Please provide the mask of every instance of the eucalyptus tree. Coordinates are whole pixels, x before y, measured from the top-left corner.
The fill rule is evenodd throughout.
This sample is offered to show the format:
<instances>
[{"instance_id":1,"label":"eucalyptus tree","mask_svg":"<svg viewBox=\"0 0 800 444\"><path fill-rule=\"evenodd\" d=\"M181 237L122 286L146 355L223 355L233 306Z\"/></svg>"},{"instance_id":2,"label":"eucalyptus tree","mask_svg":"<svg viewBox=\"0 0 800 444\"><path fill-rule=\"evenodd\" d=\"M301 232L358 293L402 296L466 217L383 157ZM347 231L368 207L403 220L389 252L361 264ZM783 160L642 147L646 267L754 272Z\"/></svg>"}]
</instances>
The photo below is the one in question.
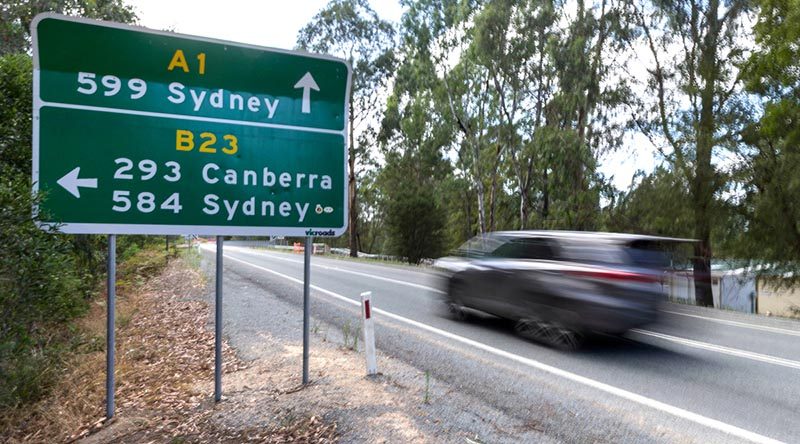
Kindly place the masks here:
<instances>
[{"instance_id":1,"label":"eucalyptus tree","mask_svg":"<svg viewBox=\"0 0 800 444\"><path fill-rule=\"evenodd\" d=\"M725 149L734 150L738 148L738 135L742 122L740 71L734 69L746 56L748 37L748 0L653 0L636 4L636 17L643 35L644 46L649 49L648 57L642 60L648 71L648 97L652 97L637 119L641 129L650 136L661 153L679 173L685 176L689 185L693 215L693 234L698 240L693 261L695 277L695 294L698 305L713 305L710 281L710 260L712 256L711 234L714 196L725 183L725 177L714 159Z\"/></svg>"},{"instance_id":2,"label":"eucalyptus tree","mask_svg":"<svg viewBox=\"0 0 800 444\"><path fill-rule=\"evenodd\" d=\"M492 174L491 168L486 168L487 158L500 155L491 148L496 148L492 107L494 98L488 71L469 55L474 32L474 17L482 2L473 0L419 0L403 2L408 8L403 19L403 51L410 76L415 78L433 93L431 112L441 116L452 125L452 131L455 136L451 142L453 150L457 155L456 166L475 190L477 226L477 231L484 232L491 227L487 220L486 186L487 176Z\"/></svg>"},{"instance_id":3,"label":"eucalyptus tree","mask_svg":"<svg viewBox=\"0 0 800 444\"><path fill-rule=\"evenodd\" d=\"M557 16L554 2L550 0L531 0L519 2L508 0L494 0L486 3L475 18L475 34L471 54L488 73L488 80L495 96L499 134L493 170L491 192L493 204L497 186L498 164L504 151L510 162L516 181L519 200L519 229L525 229L528 219L528 212L531 205L530 192L537 152L523 152L523 148L533 146L538 130L542 125L545 105L552 96L552 90L554 73L549 55L550 41L555 38ZM494 205L492 205L492 222L494 219Z\"/></svg>"},{"instance_id":4,"label":"eucalyptus tree","mask_svg":"<svg viewBox=\"0 0 800 444\"><path fill-rule=\"evenodd\" d=\"M747 127L743 133L744 139L752 148L750 159L741 168L746 184L743 208L745 234L740 252L793 274L796 279L800 278L800 82L800 0L761 0L759 16L754 28L756 49L743 66L747 90L763 100L764 105L760 119Z\"/></svg>"},{"instance_id":5,"label":"eucalyptus tree","mask_svg":"<svg viewBox=\"0 0 800 444\"><path fill-rule=\"evenodd\" d=\"M543 180L546 184L542 214L552 219L546 222L547 226L575 229L588 229L596 227L601 192L606 186L604 177L597 172L598 157L621 146L627 121L621 110L632 102L632 97L625 53L634 34L629 0L602 0L590 2L578 0L572 8L561 7L561 21L566 23L563 37L554 42L552 58L557 80L554 97L546 104L545 125L540 138L545 140L544 155L545 163L552 171L544 170Z\"/></svg>"},{"instance_id":6,"label":"eucalyptus tree","mask_svg":"<svg viewBox=\"0 0 800 444\"><path fill-rule=\"evenodd\" d=\"M366 0L332 0L326 7L313 17L311 21L299 31L297 42L299 48L311 51L336 55L348 61L353 68L353 74L349 105L348 140L349 149L348 162L348 191L349 207L348 224L350 255L357 256L358 246L358 226L359 208L357 199L359 171L358 167L371 157L371 149L375 147L380 117L386 96L384 92L390 80L394 65L394 29L392 24L380 18Z\"/></svg>"},{"instance_id":7,"label":"eucalyptus tree","mask_svg":"<svg viewBox=\"0 0 800 444\"><path fill-rule=\"evenodd\" d=\"M399 124L395 129L396 134L388 141L384 150L385 164L381 172L380 183L381 193L384 197L385 223L388 229L389 246L394 254L405 258L412 263L418 263L421 259L439 256L443 251L446 241L444 233L446 218L442 196L438 191L438 185L450 176L450 163L444 158L441 147L446 145L451 135L449 129L436 119L432 119L428 111L431 101L431 92L427 90L413 91L399 110Z\"/></svg>"},{"instance_id":8,"label":"eucalyptus tree","mask_svg":"<svg viewBox=\"0 0 800 444\"><path fill-rule=\"evenodd\" d=\"M436 51L434 40L438 29L430 25L432 18L412 7L403 17L403 32L399 56L402 60L397 69L392 93L388 100L380 135L381 147L385 160L379 180L390 247L393 252L413 262L440 254L447 242L445 228L447 203L440 192L441 184L451 178L451 166L445 155L454 142L455 137L442 80L437 73L436 59L430 51Z\"/></svg>"}]
</instances>

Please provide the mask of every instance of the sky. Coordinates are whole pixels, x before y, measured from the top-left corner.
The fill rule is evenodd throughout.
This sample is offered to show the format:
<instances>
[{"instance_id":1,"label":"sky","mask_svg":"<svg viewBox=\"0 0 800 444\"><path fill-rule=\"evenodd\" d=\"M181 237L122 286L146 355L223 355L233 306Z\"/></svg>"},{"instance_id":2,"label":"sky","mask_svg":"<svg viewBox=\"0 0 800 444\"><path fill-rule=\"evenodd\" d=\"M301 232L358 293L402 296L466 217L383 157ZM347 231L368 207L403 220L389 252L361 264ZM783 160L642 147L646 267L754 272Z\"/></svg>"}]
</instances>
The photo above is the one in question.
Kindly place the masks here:
<instances>
[{"instance_id":1,"label":"sky","mask_svg":"<svg viewBox=\"0 0 800 444\"><path fill-rule=\"evenodd\" d=\"M281 49L294 49L298 32L319 11L327 4L329 0L264 0L260 1L236 0L215 1L205 0L127 0L136 11L141 26L158 30L170 30L178 33L200 36ZM647 139L639 135L632 137L628 146L601 159L600 170L607 178L613 176L612 182L617 189L624 190L630 185L632 176L638 168L650 172L654 168L655 162ZM398 0L370 0L371 7L384 19L398 24L403 11ZM648 149L642 149L643 145L648 145Z\"/></svg>"},{"instance_id":2,"label":"sky","mask_svg":"<svg viewBox=\"0 0 800 444\"><path fill-rule=\"evenodd\" d=\"M236 0L215 1L205 0L129 0L125 2L135 8L141 25L149 28L163 30L167 29L180 33L208 37L281 49L294 49L298 32L319 11L327 4L329 0L266 0L258 1ZM384 19L398 23L403 12L397 0L370 0L371 7Z\"/></svg>"}]
</instances>

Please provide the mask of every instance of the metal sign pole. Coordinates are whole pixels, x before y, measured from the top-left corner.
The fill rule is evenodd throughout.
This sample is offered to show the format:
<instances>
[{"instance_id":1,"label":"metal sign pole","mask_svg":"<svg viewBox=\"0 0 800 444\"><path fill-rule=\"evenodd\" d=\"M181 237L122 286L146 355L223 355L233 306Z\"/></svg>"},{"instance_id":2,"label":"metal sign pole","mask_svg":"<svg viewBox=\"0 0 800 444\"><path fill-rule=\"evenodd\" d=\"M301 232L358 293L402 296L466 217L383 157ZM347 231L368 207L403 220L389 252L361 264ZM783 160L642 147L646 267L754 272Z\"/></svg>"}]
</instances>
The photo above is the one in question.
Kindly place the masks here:
<instances>
[{"instance_id":1,"label":"metal sign pole","mask_svg":"<svg viewBox=\"0 0 800 444\"><path fill-rule=\"evenodd\" d=\"M214 396L215 402L220 402L222 394L221 376L222 362L222 293L223 289L222 285L223 255L223 236L216 236L216 276L215 315L215 376L214 374L215 385Z\"/></svg>"},{"instance_id":2,"label":"metal sign pole","mask_svg":"<svg viewBox=\"0 0 800 444\"><path fill-rule=\"evenodd\" d=\"M304 257L304 276L303 299L303 366L302 381L303 385L308 384L309 380L309 340L310 300L310 267L311 255L313 246L312 241L312 237L309 236L305 238Z\"/></svg>"},{"instance_id":3,"label":"metal sign pole","mask_svg":"<svg viewBox=\"0 0 800 444\"><path fill-rule=\"evenodd\" d=\"M116 235L112 234L108 236L107 275L107 324L106 383L106 417L108 421L114 416L115 404L115 321L115 289L116 281L115 277L116 271Z\"/></svg>"}]
</instances>

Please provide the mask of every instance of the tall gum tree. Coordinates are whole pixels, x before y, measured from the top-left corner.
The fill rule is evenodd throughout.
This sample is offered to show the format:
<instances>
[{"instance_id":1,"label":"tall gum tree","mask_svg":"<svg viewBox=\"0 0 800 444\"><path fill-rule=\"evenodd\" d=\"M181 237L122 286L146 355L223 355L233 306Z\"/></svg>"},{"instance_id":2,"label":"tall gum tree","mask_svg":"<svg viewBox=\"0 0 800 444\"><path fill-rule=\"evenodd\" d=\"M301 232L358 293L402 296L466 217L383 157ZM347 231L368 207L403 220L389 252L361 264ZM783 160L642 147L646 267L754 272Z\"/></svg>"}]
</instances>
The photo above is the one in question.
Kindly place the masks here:
<instances>
[{"instance_id":1,"label":"tall gum tree","mask_svg":"<svg viewBox=\"0 0 800 444\"><path fill-rule=\"evenodd\" d=\"M380 114L383 110L383 101L386 97L385 91L393 70L394 29L391 23L381 19L366 0L333 0L299 31L297 42L299 48L310 51L338 56L348 61L354 69L349 103L348 140L348 198L349 202L348 227L350 256L356 257L359 247L359 233L358 229L359 211L357 196L358 190L359 166L370 157L376 144Z\"/></svg>"},{"instance_id":2,"label":"tall gum tree","mask_svg":"<svg viewBox=\"0 0 800 444\"><path fill-rule=\"evenodd\" d=\"M455 135L453 144L457 146L458 166L475 190L477 205L477 231L483 233L492 226L487 218L487 194L486 189L487 175L492 175L492 170L485 165L492 143L491 133L493 124L491 120L493 101L492 88L487 70L468 55L473 36L475 12L481 2L457 0L419 0L403 2L408 9L403 18L403 51L408 69L417 80L435 93L432 111L446 117L452 126Z\"/></svg>"},{"instance_id":3,"label":"tall gum tree","mask_svg":"<svg viewBox=\"0 0 800 444\"><path fill-rule=\"evenodd\" d=\"M557 166L550 175L543 178L548 184L543 208L551 207L549 200L554 200L553 219L546 225L574 229L591 229L597 226L601 190L607 187L604 177L596 171L601 155L620 147L627 120L621 116L621 109L631 101L631 93L623 55L633 35L628 0L602 0L589 2L578 0L573 11L561 8L562 21L566 22L565 36L555 43L552 56L557 78L555 97L547 104L545 136L558 145L545 150L547 164Z\"/></svg>"},{"instance_id":4,"label":"tall gum tree","mask_svg":"<svg viewBox=\"0 0 800 444\"><path fill-rule=\"evenodd\" d=\"M711 234L714 197L721 189L725 182L713 157L723 149L736 149L739 129L736 125L739 110L737 96L741 89L740 72L734 69L737 61L742 61L747 51L746 39L749 0L728 0L723 3L718 0L652 0L634 4L636 18L643 36L643 43L649 50L649 60L642 60L648 67L648 88L654 100L647 102L637 120L640 128L654 140L662 155L688 182L694 219L695 255L693 259L696 301L698 305L712 306L710 263L712 255Z\"/></svg>"},{"instance_id":5,"label":"tall gum tree","mask_svg":"<svg viewBox=\"0 0 800 444\"><path fill-rule=\"evenodd\" d=\"M537 152L523 152L524 147L536 146L532 141L543 122L544 105L552 94L553 75L548 55L549 42L554 36L556 16L553 2L548 0L532 0L521 2L513 2L509 0L495 0L487 3L475 19L476 25L475 36L472 46L472 54L488 72L495 99L499 133L496 160L500 160L502 153L509 159L515 179L519 201L519 229L526 228L531 201L530 194ZM496 192L496 173L492 182L492 197Z\"/></svg>"},{"instance_id":6,"label":"tall gum tree","mask_svg":"<svg viewBox=\"0 0 800 444\"><path fill-rule=\"evenodd\" d=\"M754 28L756 49L743 68L747 91L763 99L764 107L760 119L747 127L743 133L744 140L755 150L743 167L746 183L743 209L746 229L740 243L742 257L752 257L800 281L800 82L799 62L800 58L800 0L762 0L758 2L760 9L757 22Z\"/></svg>"}]
</instances>

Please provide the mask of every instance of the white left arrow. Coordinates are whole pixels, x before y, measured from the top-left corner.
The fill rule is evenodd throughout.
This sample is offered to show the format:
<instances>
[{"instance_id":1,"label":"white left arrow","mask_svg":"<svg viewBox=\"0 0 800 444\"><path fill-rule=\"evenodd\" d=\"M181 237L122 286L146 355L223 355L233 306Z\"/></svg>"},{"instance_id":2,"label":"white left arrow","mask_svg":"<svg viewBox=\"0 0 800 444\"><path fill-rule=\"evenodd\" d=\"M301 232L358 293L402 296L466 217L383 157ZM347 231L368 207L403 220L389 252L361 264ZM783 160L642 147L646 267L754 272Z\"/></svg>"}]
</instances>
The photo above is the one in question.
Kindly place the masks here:
<instances>
[{"instance_id":1,"label":"white left arrow","mask_svg":"<svg viewBox=\"0 0 800 444\"><path fill-rule=\"evenodd\" d=\"M316 91L319 91L319 86L318 86L310 72L307 72L294 86L294 88L303 88L302 107L302 113L310 113L310 90L313 89Z\"/></svg>"},{"instance_id":2,"label":"white left arrow","mask_svg":"<svg viewBox=\"0 0 800 444\"><path fill-rule=\"evenodd\" d=\"M92 188L98 188L98 178L79 178L80 171L80 167L76 167L56 182L71 194L77 198L80 198L79 187Z\"/></svg>"}]
</instances>

